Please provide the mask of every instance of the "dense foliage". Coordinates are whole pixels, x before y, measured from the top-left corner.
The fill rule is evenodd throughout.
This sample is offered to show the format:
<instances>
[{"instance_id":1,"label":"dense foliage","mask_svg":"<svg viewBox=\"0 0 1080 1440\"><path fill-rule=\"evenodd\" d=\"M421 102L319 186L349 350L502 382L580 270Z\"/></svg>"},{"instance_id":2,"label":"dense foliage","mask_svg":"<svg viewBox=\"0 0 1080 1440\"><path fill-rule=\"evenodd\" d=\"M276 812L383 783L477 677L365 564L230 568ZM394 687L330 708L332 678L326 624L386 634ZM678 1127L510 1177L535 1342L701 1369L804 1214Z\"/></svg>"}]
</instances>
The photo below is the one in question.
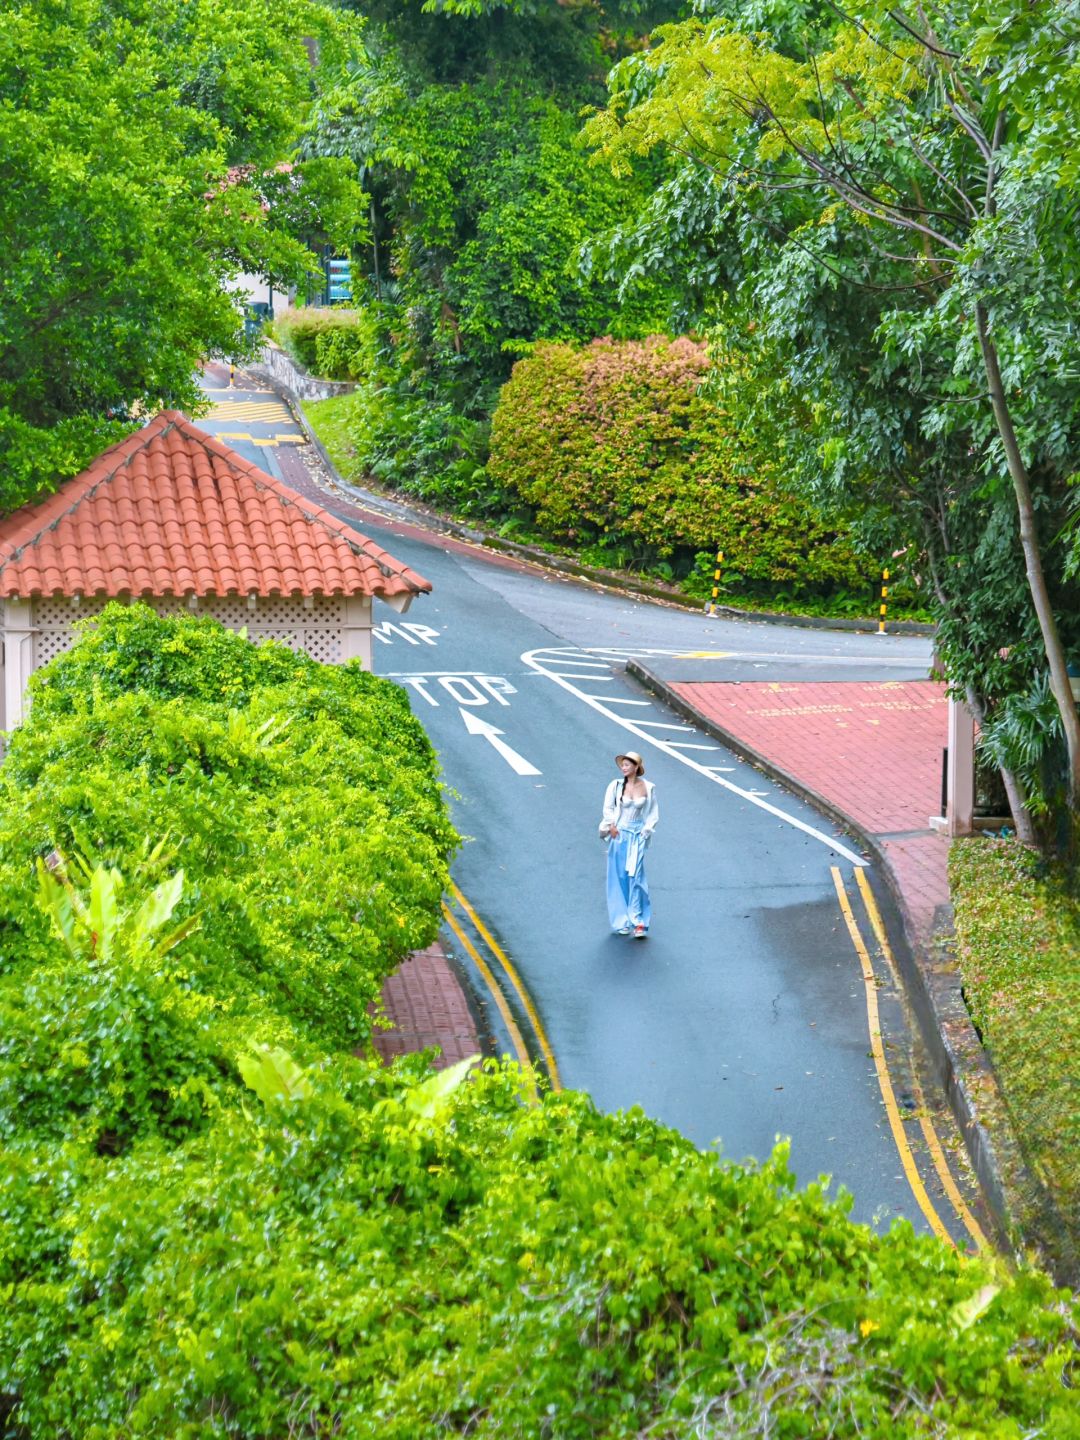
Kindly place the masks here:
<instances>
[{"instance_id":1,"label":"dense foliage","mask_svg":"<svg viewBox=\"0 0 1080 1440\"><path fill-rule=\"evenodd\" d=\"M334 1435L422 1440L444 1435L588 1437L847 1437L1049 1437L1076 1440L1080 1419L1061 1378L1070 1363L1070 1305L1035 1274L1011 1279L899 1226L885 1239L853 1224L816 1186L796 1195L782 1153L760 1171L725 1165L639 1114L601 1117L583 1095L549 1096L540 1108L527 1109L511 1073L493 1071L451 1091L452 1080L419 1082L344 1058L300 1071L280 1052L247 1067L265 1102L223 1109L204 1138L171 1151L150 1143L113 1162L34 1155L37 1184L17 1172L4 1189L8 1217L21 1200L20 1247L6 1250L15 1299L0 1312L0 1387L20 1399L14 1422L35 1437L202 1436Z\"/></svg>"},{"instance_id":2,"label":"dense foliage","mask_svg":"<svg viewBox=\"0 0 1080 1440\"><path fill-rule=\"evenodd\" d=\"M1080 647L1077 594L1060 533L1075 511L1070 492L1080 451L1080 410L1075 380L1076 170L1066 112L1080 53L1079 7L1043 0L1024 7L993 0L931 15L868 0L851 7L718 0L617 67L607 109L590 121L589 137L620 173L663 155L668 173L638 217L596 249L613 274L678 273L686 279L687 301L747 355L738 393L729 398L741 423L776 441L800 490L879 535L878 547L904 546L944 622L939 645L952 683L994 736L1016 812L1056 810L1080 787L1080 729L1064 669Z\"/></svg>"},{"instance_id":3,"label":"dense foliage","mask_svg":"<svg viewBox=\"0 0 1080 1440\"><path fill-rule=\"evenodd\" d=\"M578 143L579 111L584 100L599 98L610 59L642 38L653 15L665 16L675 5L429 5L358 0L355 8L365 16L366 61L350 67L323 103L308 148L315 154L351 157L372 197L370 246L355 255L356 301L368 312L371 333L364 373L366 404L356 407L354 448L365 471L416 494L462 505L482 493L488 418L517 351L537 338L590 339L599 334L639 335L663 325L671 303L665 286L650 280L621 293L580 265L579 250L594 234L630 216L647 192L648 181L618 179L594 166Z\"/></svg>"},{"instance_id":4,"label":"dense foliage","mask_svg":"<svg viewBox=\"0 0 1080 1440\"><path fill-rule=\"evenodd\" d=\"M30 720L14 734L0 778L0 1136L17 1132L121 1149L136 1135L185 1133L212 1111L241 1044L270 1036L306 1051L354 1047L366 1039L382 981L410 950L431 942L452 834L435 787L433 755L400 690L353 667L325 667L275 645L257 649L206 618L159 619L143 607L116 606L78 646L36 675ZM183 948L159 966L142 967L123 951L73 967L35 903L35 858L55 851L72 867L81 855L126 874L136 904L178 865L185 873L184 899L176 919L197 913L200 923ZM147 838L165 837L164 847L150 852Z\"/></svg>"},{"instance_id":5,"label":"dense foliage","mask_svg":"<svg viewBox=\"0 0 1080 1440\"><path fill-rule=\"evenodd\" d=\"M951 854L950 879L956 918L958 955L968 1005L994 1063L1026 1163L1050 1192L1056 1216L1048 1218L1017 1181L1011 1194L1018 1220L1041 1237L1063 1273L1076 1273L1080 1264L1080 1074L1076 1062L1080 1039L1080 906L1062 876L1048 874L1017 844L979 839L955 843Z\"/></svg>"},{"instance_id":6,"label":"dense foliage","mask_svg":"<svg viewBox=\"0 0 1080 1440\"><path fill-rule=\"evenodd\" d=\"M194 373L201 355L238 353L243 347L242 315L229 286L243 272L267 274L281 284L302 279L314 259L306 242L328 236L349 245L363 225L362 197L351 162L327 157L287 165L318 84L305 39L319 36L327 66L339 66L355 50L350 19L317 0L282 6L261 0L17 0L0 12L0 232L4 239L5 271L0 307L0 508L7 509L81 467L140 413L196 403Z\"/></svg>"},{"instance_id":7,"label":"dense foliage","mask_svg":"<svg viewBox=\"0 0 1080 1440\"><path fill-rule=\"evenodd\" d=\"M277 314L272 326L273 337L299 366L324 378L343 381L356 377L361 340L358 317L355 311L344 307L290 307Z\"/></svg>"},{"instance_id":8,"label":"dense foliage","mask_svg":"<svg viewBox=\"0 0 1080 1440\"><path fill-rule=\"evenodd\" d=\"M717 547L724 549L724 595L801 597L849 592L865 614L874 573L833 530L785 490L774 465L733 428L723 408L701 389L710 367L705 345L684 338L673 342L654 337L640 342L595 341L585 348L545 343L516 365L494 416L488 476L514 500L525 502L540 534L624 565L631 559L652 569L662 560L678 578L690 570L699 554L709 573Z\"/></svg>"}]
</instances>

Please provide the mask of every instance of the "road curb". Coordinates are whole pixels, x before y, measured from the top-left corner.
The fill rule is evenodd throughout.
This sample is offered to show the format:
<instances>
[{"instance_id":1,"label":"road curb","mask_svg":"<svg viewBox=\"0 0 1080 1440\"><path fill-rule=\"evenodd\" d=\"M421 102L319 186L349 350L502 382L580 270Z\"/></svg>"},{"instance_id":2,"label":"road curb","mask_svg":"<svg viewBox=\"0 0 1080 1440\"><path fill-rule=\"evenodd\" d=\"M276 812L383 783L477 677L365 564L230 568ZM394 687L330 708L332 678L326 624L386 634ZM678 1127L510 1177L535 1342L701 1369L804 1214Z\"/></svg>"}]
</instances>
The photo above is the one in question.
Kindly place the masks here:
<instances>
[{"instance_id":1,"label":"road curb","mask_svg":"<svg viewBox=\"0 0 1080 1440\"><path fill-rule=\"evenodd\" d=\"M953 938L951 908L936 917L928 946L920 938L893 865L879 840L833 802L694 707L642 662L631 658L625 671L678 713L798 796L829 816L875 858L900 914L905 942L895 956L907 998L936 1075L960 1129L978 1183L1003 1248L1019 1257L1033 1230L1066 1242L1054 1270L1060 1283L1075 1285L1079 1275L1068 1266L1066 1231L1050 1195L1025 1163L1009 1117L998 1079L966 1008L958 965L950 947Z\"/></svg>"},{"instance_id":2,"label":"road curb","mask_svg":"<svg viewBox=\"0 0 1080 1440\"><path fill-rule=\"evenodd\" d=\"M369 505L392 507L402 520L437 533L442 533L596 585L654 601L698 615L703 608L668 586L636 580L622 573L588 566L581 562L501 537L399 496L372 491L343 480L307 418L295 393L264 368L253 364L244 368L282 397L339 489L354 499ZM713 613L723 618L826 631L877 633L877 619L869 618L822 617L740 609L720 604ZM887 624L886 634L933 636L937 630L935 625L912 621L894 621Z\"/></svg>"}]
</instances>

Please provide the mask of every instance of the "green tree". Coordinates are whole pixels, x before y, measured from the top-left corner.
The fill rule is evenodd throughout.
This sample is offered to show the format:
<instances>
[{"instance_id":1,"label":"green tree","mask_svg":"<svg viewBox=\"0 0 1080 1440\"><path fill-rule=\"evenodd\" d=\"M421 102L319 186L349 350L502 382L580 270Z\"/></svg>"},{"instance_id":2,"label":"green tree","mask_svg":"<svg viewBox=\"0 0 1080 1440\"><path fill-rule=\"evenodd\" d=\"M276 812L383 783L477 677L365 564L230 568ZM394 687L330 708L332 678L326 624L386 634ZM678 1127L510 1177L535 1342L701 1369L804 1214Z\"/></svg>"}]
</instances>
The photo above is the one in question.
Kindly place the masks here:
<instances>
[{"instance_id":1,"label":"green tree","mask_svg":"<svg viewBox=\"0 0 1080 1440\"><path fill-rule=\"evenodd\" d=\"M659 148L673 157L676 170L699 166L716 193L709 219L724 217L741 236L724 280L767 319L798 392L816 412L818 449L851 502L857 502L867 445L834 422L850 415L825 415L836 378L846 396L862 395L865 420L875 422L862 376L890 370L903 403L882 405L890 442L915 434L914 458L934 457L937 445L969 457L974 490L992 512L1009 489L1030 611L1038 629L1038 668L1048 673L1068 757L1066 790L1074 808L1080 795L1080 725L1065 671L1070 604L1062 602L1060 553L1047 557L1076 464L1080 424L1071 300L1080 253L1076 246L1068 135L1058 79L1074 76L1078 46L1077 7L1038 1L1018 16L1013 5L986 0L955 15L861 3L802 34L790 26L774 37L748 33L729 18L700 19L660 32L657 44L616 71L609 108L590 122L590 139L619 170ZM826 271L838 330L809 349L830 355L814 396L788 282L802 264ZM967 572L958 582L974 593L971 549L953 555ZM922 488L946 516L954 502L947 489ZM830 307L819 305L809 324L821 323ZM870 304L851 297L860 289L877 298Z\"/></svg>"},{"instance_id":2,"label":"green tree","mask_svg":"<svg viewBox=\"0 0 1080 1440\"><path fill-rule=\"evenodd\" d=\"M193 375L201 355L235 353L242 348L242 321L228 285L243 271L298 280L312 264L305 238L325 233L347 244L363 211L354 169L347 161L324 160L287 164L318 85L304 37L320 36L328 65L342 64L355 47L352 24L317 0L286 7L249 0L17 0L0 14L0 217L6 263L0 310L0 504L9 509L58 478L74 472L140 414L165 406L190 407L198 397Z\"/></svg>"},{"instance_id":3,"label":"green tree","mask_svg":"<svg viewBox=\"0 0 1080 1440\"><path fill-rule=\"evenodd\" d=\"M638 6L542 3L425 5L368 0L354 7L365 16L365 58L343 71L339 84L323 98L308 146L312 154L347 155L356 162L371 198L370 249L357 256L358 290L363 306L374 310L382 336L378 365L356 434L356 446L370 472L398 486L457 504L484 503L487 421L516 355L540 337L587 340L604 333L641 336L664 326L671 301L665 288L649 279L617 299L604 278L579 266L578 253L589 238L632 214L648 191L648 179L619 180L592 167L577 142L580 106L601 97L603 76L613 57L640 40L650 19L676 9L662 2L637 15Z\"/></svg>"}]
</instances>

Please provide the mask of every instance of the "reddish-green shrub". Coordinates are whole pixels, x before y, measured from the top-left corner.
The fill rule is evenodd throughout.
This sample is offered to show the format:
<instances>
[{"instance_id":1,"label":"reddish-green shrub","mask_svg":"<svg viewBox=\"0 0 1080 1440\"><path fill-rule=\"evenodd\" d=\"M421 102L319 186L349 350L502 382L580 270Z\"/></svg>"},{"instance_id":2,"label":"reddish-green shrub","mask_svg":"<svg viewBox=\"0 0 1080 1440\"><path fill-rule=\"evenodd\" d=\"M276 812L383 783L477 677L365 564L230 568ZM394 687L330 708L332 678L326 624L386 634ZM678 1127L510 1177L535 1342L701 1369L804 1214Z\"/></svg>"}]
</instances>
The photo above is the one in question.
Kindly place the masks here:
<instances>
[{"instance_id":1,"label":"reddish-green shrub","mask_svg":"<svg viewBox=\"0 0 1080 1440\"><path fill-rule=\"evenodd\" d=\"M775 588L823 594L868 588L868 567L845 538L781 484L774 465L745 437L734 434L723 409L701 389L710 362L704 345L689 339L651 338L639 341L598 340L580 349L564 343L543 343L517 365L502 391L493 422L489 475L500 487L529 505L536 527L549 538L581 548L598 543L630 545L643 563L671 558L684 571L696 552L723 546L726 584L761 594Z\"/></svg>"},{"instance_id":2,"label":"reddish-green shrub","mask_svg":"<svg viewBox=\"0 0 1080 1440\"><path fill-rule=\"evenodd\" d=\"M323 307L298 307L282 311L274 318L273 336L292 358L306 370L323 378L341 380L356 378L357 353L362 346L363 336L360 316L354 309Z\"/></svg>"}]
</instances>

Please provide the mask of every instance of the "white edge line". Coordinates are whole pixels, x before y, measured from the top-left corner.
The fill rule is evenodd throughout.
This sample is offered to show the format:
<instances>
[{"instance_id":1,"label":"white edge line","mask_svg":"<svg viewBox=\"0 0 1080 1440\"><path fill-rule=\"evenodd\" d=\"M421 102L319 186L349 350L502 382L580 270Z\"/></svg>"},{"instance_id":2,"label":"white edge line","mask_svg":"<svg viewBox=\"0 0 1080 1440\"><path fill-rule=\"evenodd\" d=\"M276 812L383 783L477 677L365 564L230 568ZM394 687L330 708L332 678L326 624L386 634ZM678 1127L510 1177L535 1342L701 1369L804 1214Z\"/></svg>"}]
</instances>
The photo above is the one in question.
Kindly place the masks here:
<instances>
[{"instance_id":1,"label":"white edge line","mask_svg":"<svg viewBox=\"0 0 1080 1440\"><path fill-rule=\"evenodd\" d=\"M569 683L565 678L545 669L543 664L533 658L537 650L521 654L521 661L540 674L545 675L607 718L696 771L702 776L822 843L833 852L841 855L860 868L868 862L831 837L726 779L675 749L672 744L649 733L629 719L618 714L596 699L588 696Z\"/></svg>"}]
</instances>

